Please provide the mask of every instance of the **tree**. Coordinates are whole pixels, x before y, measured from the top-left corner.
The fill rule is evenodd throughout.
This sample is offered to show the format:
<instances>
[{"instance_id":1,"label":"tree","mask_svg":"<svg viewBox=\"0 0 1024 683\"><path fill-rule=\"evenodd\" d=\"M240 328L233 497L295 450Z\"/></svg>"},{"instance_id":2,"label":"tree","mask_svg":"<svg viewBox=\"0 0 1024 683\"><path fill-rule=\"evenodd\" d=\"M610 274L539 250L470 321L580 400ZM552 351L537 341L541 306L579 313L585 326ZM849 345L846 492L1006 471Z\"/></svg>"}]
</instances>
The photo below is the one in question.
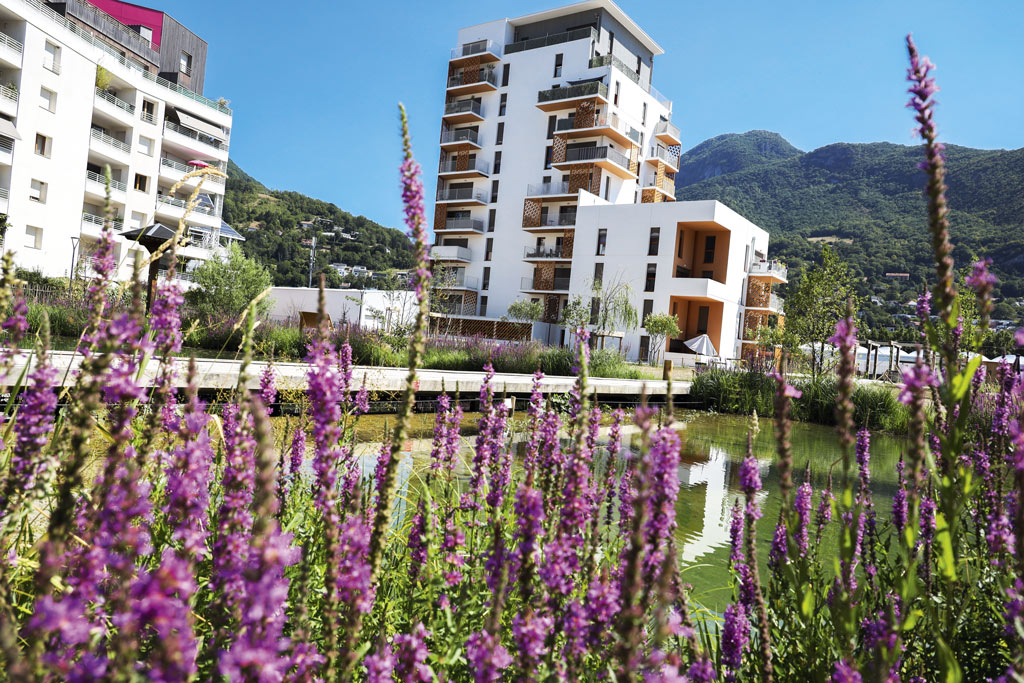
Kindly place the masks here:
<instances>
[{"instance_id":1,"label":"tree","mask_svg":"<svg viewBox=\"0 0 1024 683\"><path fill-rule=\"evenodd\" d=\"M520 299L512 302L508 307L507 312L507 318L519 322L527 322L534 323L540 320L543 315L543 304L538 300Z\"/></svg>"},{"instance_id":2,"label":"tree","mask_svg":"<svg viewBox=\"0 0 1024 683\"><path fill-rule=\"evenodd\" d=\"M574 295L567 303L563 310L559 324L571 331L584 327L589 323L591 315L590 307L580 295Z\"/></svg>"},{"instance_id":3,"label":"tree","mask_svg":"<svg viewBox=\"0 0 1024 683\"><path fill-rule=\"evenodd\" d=\"M681 331L678 326L678 322L676 316L666 313L652 313L645 318L643 325L651 339L650 364L655 365L664 346L666 338L679 335Z\"/></svg>"},{"instance_id":4,"label":"tree","mask_svg":"<svg viewBox=\"0 0 1024 683\"><path fill-rule=\"evenodd\" d=\"M593 296L597 301L596 319L592 320L596 336L600 339L599 344L600 348L604 348L604 339L607 334L614 331L624 331L636 329L638 322L638 316L636 308L632 303L634 299L633 291L630 285L620 277L606 284L603 280L594 280L591 285Z\"/></svg>"},{"instance_id":5,"label":"tree","mask_svg":"<svg viewBox=\"0 0 1024 683\"><path fill-rule=\"evenodd\" d=\"M829 245L824 244L821 251L821 262L808 268L785 303L786 327L794 333L801 343L810 344L812 355L812 375L816 376L820 372L824 356L824 349L828 339L834 333L836 322L846 314L847 302L852 299L855 311L859 308L860 300L855 288L854 278L847 264L838 257Z\"/></svg>"},{"instance_id":6,"label":"tree","mask_svg":"<svg viewBox=\"0 0 1024 683\"><path fill-rule=\"evenodd\" d=\"M257 261L245 257L238 245L232 243L221 257L208 260L193 272L193 278L197 286L186 293L186 301L199 313L208 318L238 319L254 299L273 284L268 270ZM268 298L264 298L257 305L256 313L260 316L266 315L273 302Z\"/></svg>"}]
</instances>

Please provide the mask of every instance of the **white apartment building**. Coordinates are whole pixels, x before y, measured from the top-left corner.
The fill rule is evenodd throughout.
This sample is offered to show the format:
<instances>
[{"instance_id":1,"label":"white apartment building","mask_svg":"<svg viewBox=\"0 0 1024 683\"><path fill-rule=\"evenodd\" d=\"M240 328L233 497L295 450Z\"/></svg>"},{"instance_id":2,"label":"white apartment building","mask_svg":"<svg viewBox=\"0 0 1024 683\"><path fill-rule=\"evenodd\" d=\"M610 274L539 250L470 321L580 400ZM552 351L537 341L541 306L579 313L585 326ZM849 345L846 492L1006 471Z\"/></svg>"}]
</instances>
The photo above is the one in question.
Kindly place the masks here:
<instances>
[{"instance_id":1,"label":"white apartment building","mask_svg":"<svg viewBox=\"0 0 1024 683\"><path fill-rule=\"evenodd\" d=\"M0 0L0 210L8 224L2 248L15 252L17 265L53 276L88 275L91 256L103 224L106 167L111 167L111 194L117 232L160 232L161 226L176 230L195 180L172 196L169 189L194 167L206 164L226 170L232 115L225 103L202 96L207 43L162 12L116 0L70 0L53 4L34 0ZM225 182L205 180L199 206L186 219L191 243L179 252L181 276L229 241L244 239L221 222ZM118 236L119 277L129 278L136 258L148 252L132 240Z\"/></svg>"},{"instance_id":2,"label":"white apartment building","mask_svg":"<svg viewBox=\"0 0 1024 683\"><path fill-rule=\"evenodd\" d=\"M721 358L737 358L755 351L756 326L778 318L782 304L771 292L771 284L785 281L784 268L767 260L768 234L718 202L676 202L674 183L682 145L679 129L671 123L672 103L651 84L654 57L664 51L611 0L588 0L559 8L461 29L451 54L440 137L441 153L434 215L432 260L445 271L443 306L447 325L460 318L462 334L486 334L516 299L527 298L544 303L544 320L534 326L534 338L561 344L566 334L557 324L570 296L592 299L594 281L629 283L638 313L674 313L684 334L666 343L669 358L686 351L681 341L707 333ZM647 358L651 339L642 328L622 331L621 344L631 358Z\"/></svg>"}]
</instances>

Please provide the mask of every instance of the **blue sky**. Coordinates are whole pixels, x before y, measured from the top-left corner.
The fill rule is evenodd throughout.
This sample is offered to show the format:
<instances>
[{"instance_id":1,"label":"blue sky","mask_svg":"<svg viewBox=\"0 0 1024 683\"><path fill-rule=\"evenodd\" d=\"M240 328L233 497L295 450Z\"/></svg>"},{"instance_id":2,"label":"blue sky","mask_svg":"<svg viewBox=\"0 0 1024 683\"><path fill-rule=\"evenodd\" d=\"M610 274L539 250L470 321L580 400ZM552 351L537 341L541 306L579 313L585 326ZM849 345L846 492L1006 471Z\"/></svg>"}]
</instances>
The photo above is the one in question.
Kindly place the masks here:
<instances>
[{"instance_id":1,"label":"blue sky","mask_svg":"<svg viewBox=\"0 0 1024 683\"><path fill-rule=\"evenodd\" d=\"M921 50L939 64L939 131L946 142L982 148L1018 148L1024 146L1022 73L1024 69L1024 5L1018 0L914 2L907 0L847 1L793 0L620 0L619 5L666 50L655 62L654 85L674 102L674 122L682 128L685 150L714 135L758 129L774 130L805 151L837 141L912 143L912 120L905 108L903 35L913 32ZM246 3L179 0L161 7L210 42L205 95L230 99L235 115L230 154L243 169L272 188L296 190L393 227L401 227L396 168L400 154L395 103L403 100L411 115L415 148L424 168L436 168L438 135L448 54L459 27L565 4L556 0L515 0L475 3L454 0L353 2L252 0ZM427 175L427 193L431 196L435 179Z\"/></svg>"}]
</instances>

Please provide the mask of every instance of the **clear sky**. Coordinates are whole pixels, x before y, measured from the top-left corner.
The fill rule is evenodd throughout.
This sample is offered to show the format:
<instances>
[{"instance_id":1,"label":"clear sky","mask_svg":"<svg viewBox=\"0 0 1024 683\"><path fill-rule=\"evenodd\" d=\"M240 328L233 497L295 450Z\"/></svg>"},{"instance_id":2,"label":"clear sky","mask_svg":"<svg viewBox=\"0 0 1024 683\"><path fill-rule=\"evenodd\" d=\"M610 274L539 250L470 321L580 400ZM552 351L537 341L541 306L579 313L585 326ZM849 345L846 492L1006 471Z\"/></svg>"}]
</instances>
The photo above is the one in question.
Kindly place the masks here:
<instances>
[{"instance_id":1,"label":"clear sky","mask_svg":"<svg viewBox=\"0 0 1024 683\"><path fill-rule=\"evenodd\" d=\"M1024 146L1024 6L1023 0L945 0L933 2L904 0L619 0L619 5L666 50L654 62L654 85L675 103L673 120L682 130L685 150L714 135L758 129L775 130L804 151L838 141L911 143L912 118L906 109L904 34L913 32L921 50L937 63L941 105L936 118L944 141L981 148L1018 148ZM425 169L436 169L447 60L459 27L569 4L555 0L506 0L495 2L377 0L330 2L323 0L270 1L140 0L165 10L210 42L205 95L228 98L235 113L230 155L243 169L271 188L299 191L395 228L402 226L396 167L400 159L396 103L403 100L411 115L415 150ZM426 174L427 196L432 196L436 178Z\"/></svg>"}]
</instances>

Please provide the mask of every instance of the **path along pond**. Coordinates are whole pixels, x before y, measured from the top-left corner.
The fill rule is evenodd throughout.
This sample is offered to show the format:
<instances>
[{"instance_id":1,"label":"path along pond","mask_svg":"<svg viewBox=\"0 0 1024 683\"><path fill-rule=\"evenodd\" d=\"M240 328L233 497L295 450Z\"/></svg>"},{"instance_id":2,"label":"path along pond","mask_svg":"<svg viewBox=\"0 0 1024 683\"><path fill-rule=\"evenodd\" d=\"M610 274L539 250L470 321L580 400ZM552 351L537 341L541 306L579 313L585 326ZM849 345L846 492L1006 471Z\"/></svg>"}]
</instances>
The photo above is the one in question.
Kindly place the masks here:
<instances>
[{"instance_id":1,"label":"path along pond","mask_svg":"<svg viewBox=\"0 0 1024 683\"><path fill-rule=\"evenodd\" d=\"M739 467L746 453L746 439L751 420L746 417L686 411L676 415L681 445L676 536L682 582L693 585L692 600L718 613L732 600L731 575L728 567L730 512L735 501L744 499L739 484ZM837 491L841 487L842 473L839 448L834 428L804 423L793 423L791 432L795 486L802 484L806 467L810 464L815 508L832 472ZM763 488L757 499L764 514L758 525L758 552L763 580L767 578L767 558L781 503L776 446L771 419L761 419L752 449L759 462ZM889 524L891 499L897 488L897 465L905 440L879 432L871 437L872 492L880 529ZM400 486L417 486L419 472L428 465L430 442L422 438L405 444L413 458L403 458L399 470ZM817 549L826 571L837 553L836 537L825 535ZM363 470L368 476L375 464L377 444L363 443ZM463 434L465 462L472 458L473 435ZM513 448L521 455L525 437L521 430L513 432ZM401 524L406 512L402 496L395 509L395 521ZM626 436L634 453L639 451L639 433ZM418 415L421 435L434 416ZM477 415L468 414L463 426L474 426ZM857 476L851 448L851 477Z\"/></svg>"}]
</instances>

